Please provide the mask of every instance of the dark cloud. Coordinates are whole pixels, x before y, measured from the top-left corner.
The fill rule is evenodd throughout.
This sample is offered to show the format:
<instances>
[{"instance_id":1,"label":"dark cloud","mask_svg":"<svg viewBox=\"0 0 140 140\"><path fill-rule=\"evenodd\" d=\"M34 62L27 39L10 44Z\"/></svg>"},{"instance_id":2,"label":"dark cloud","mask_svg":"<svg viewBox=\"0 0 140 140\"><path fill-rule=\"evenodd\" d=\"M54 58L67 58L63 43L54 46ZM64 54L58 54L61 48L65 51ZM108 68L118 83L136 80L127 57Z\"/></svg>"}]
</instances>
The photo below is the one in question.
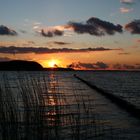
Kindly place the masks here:
<instances>
[{"instance_id":1,"label":"dark cloud","mask_svg":"<svg viewBox=\"0 0 140 140\"><path fill-rule=\"evenodd\" d=\"M14 47L16 46L5 47L1 46L0 49L0 53L14 53L12 54L19 53L70 53L85 52L100 51L107 51L116 50L116 51L121 49L112 49L100 47L98 48L85 48L79 49L63 48L53 48L49 49L51 48L37 47L39 48L33 47Z\"/></svg>"},{"instance_id":2,"label":"dark cloud","mask_svg":"<svg viewBox=\"0 0 140 140\"><path fill-rule=\"evenodd\" d=\"M115 49L106 48L102 47L99 47L95 48L84 48L79 50L84 51L88 51L86 50L91 51L104 51L117 50L123 50L121 48Z\"/></svg>"},{"instance_id":3,"label":"dark cloud","mask_svg":"<svg viewBox=\"0 0 140 140\"><path fill-rule=\"evenodd\" d=\"M101 62L96 62L98 63L94 64L97 68L98 69L105 69L109 68L109 65L105 63Z\"/></svg>"},{"instance_id":4,"label":"dark cloud","mask_svg":"<svg viewBox=\"0 0 140 140\"><path fill-rule=\"evenodd\" d=\"M114 64L113 67L113 69L119 69L119 70L123 68L122 65L117 63L118 64Z\"/></svg>"},{"instance_id":5,"label":"dark cloud","mask_svg":"<svg viewBox=\"0 0 140 140\"><path fill-rule=\"evenodd\" d=\"M56 29L45 31L43 28L41 31L41 35L45 37L51 37L58 36L62 36L64 32L60 30Z\"/></svg>"},{"instance_id":6,"label":"dark cloud","mask_svg":"<svg viewBox=\"0 0 140 140\"><path fill-rule=\"evenodd\" d=\"M137 68L133 65L124 64L123 67L125 69L135 69Z\"/></svg>"},{"instance_id":7,"label":"dark cloud","mask_svg":"<svg viewBox=\"0 0 140 140\"><path fill-rule=\"evenodd\" d=\"M121 64L117 63L119 64L114 64L113 67L113 69L120 70L140 70L140 64L136 64L132 65L128 64Z\"/></svg>"},{"instance_id":8,"label":"dark cloud","mask_svg":"<svg viewBox=\"0 0 140 140\"><path fill-rule=\"evenodd\" d=\"M78 63L73 63L68 66L68 67L76 69L92 69L96 70L101 69L105 69L109 68L109 65L103 62L90 63L86 63L76 62Z\"/></svg>"},{"instance_id":9,"label":"dark cloud","mask_svg":"<svg viewBox=\"0 0 140 140\"><path fill-rule=\"evenodd\" d=\"M125 25L125 29L131 33L134 34L140 34L140 19L136 20L135 20Z\"/></svg>"},{"instance_id":10,"label":"dark cloud","mask_svg":"<svg viewBox=\"0 0 140 140\"><path fill-rule=\"evenodd\" d=\"M17 32L3 25L0 25L0 35L9 35L13 36L17 35Z\"/></svg>"},{"instance_id":11,"label":"dark cloud","mask_svg":"<svg viewBox=\"0 0 140 140\"><path fill-rule=\"evenodd\" d=\"M121 33L123 32L122 27L122 26L118 24L116 25L115 25L112 23L105 21L102 20L98 18L94 17L91 18L86 21L86 23L82 23L70 22L68 24L69 27L75 29L73 30L77 33L83 34L81 33L89 33L90 35L101 36L108 34L109 35L114 35L116 32Z\"/></svg>"},{"instance_id":12,"label":"dark cloud","mask_svg":"<svg viewBox=\"0 0 140 140\"><path fill-rule=\"evenodd\" d=\"M136 68L139 69L140 69L140 64L136 64Z\"/></svg>"},{"instance_id":13,"label":"dark cloud","mask_svg":"<svg viewBox=\"0 0 140 140\"><path fill-rule=\"evenodd\" d=\"M119 64L119 63L112 65L107 64L103 62L89 63L75 62L71 64L66 67L77 69L81 69L96 70L106 70L110 69L119 70L140 70L140 64L136 64L132 65L128 64Z\"/></svg>"},{"instance_id":14,"label":"dark cloud","mask_svg":"<svg viewBox=\"0 0 140 140\"><path fill-rule=\"evenodd\" d=\"M69 22L65 25L60 25L47 27L47 26L43 28L37 28L39 27L35 28L37 27L34 28L36 31L38 33L45 37L52 37L66 35L68 34L65 34L71 31L73 31L79 34L83 34L86 33L91 35L100 36L109 35L113 35L117 32L118 33L122 33L123 31L123 27L119 24L116 25L110 22L106 21L100 19L95 17L92 17L87 20L88 21L82 22L75 22L71 21Z\"/></svg>"},{"instance_id":15,"label":"dark cloud","mask_svg":"<svg viewBox=\"0 0 140 140\"><path fill-rule=\"evenodd\" d=\"M99 31L95 26L87 24L73 22L69 22L68 24L70 27L71 29L72 27L75 32L80 34L87 33L91 35L94 35L99 36L104 35L102 34L104 33L100 32Z\"/></svg>"},{"instance_id":16,"label":"dark cloud","mask_svg":"<svg viewBox=\"0 0 140 140\"><path fill-rule=\"evenodd\" d=\"M53 41L55 42L51 42L51 43L59 45L67 45L72 43L58 41Z\"/></svg>"},{"instance_id":17,"label":"dark cloud","mask_svg":"<svg viewBox=\"0 0 140 140\"><path fill-rule=\"evenodd\" d=\"M88 69L93 69L94 67L95 69L94 64L88 63L79 63L81 62L78 63L79 67L80 67Z\"/></svg>"},{"instance_id":18,"label":"dark cloud","mask_svg":"<svg viewBox=\"0 0 140 140\"><path fill-rule=\"evenodd\" d=\"M86 22L89 24L94 25L98 28L100 29L98 30L103 30L104 34L106 33L107 34L112 35L116 33L114 32L122 33L123 32L122 27L120 24L115 25L112 23L105 21L101 20L98 18L93 17L91 18Z\"/></svg>"},{"instance_id":19,"label":"dark cloud","mask_svg":"<svg viewBox=\"0 0 140 140\"><path fill-rule=\"evenodd\" d=\"M12 60L10 58L6 57L0 57L0 62Z\"/></svg>"},{"instance_id":20,"label":"dark cloud","mask_svg":"<svg viewBox=\"0 0 140 140\"><path fill-rule=\"evenodd\" d=\"M83 63L79 62L77 63L73 63L68 66L69 68L80 69L94 69L95 68L93 64L91 63Z\"/></svg>"},{"instance_id":21,"label":"dark cloud","mask_svg":"<svg viewBox=\"0 0 140 140\"><path fill-rule=\"evenodd\" d=\"M121 3L125 4L130 5L134 4L134 0L120 0Z\"/></svg>"}]
</instances>

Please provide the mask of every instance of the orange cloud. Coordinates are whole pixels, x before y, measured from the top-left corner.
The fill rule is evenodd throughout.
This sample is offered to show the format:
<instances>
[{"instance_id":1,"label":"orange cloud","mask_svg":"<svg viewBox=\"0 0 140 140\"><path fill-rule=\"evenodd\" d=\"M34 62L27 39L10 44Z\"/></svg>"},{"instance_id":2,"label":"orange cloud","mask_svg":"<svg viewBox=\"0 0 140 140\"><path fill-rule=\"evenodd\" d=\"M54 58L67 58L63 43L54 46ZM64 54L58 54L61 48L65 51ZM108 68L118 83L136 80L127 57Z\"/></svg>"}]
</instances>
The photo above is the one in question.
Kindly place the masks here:
<instances>
[{"instance_id":1,"label":"orange cloud","mask_svg":"<svg viewBox=\"0 0 140 140\"><path fill-rule=\"evenodd\" d=\"M134 8L131 8L121 7L120 10L121 13L128 13L134 10L132 9Z\"/></svg>"}]
</instances>

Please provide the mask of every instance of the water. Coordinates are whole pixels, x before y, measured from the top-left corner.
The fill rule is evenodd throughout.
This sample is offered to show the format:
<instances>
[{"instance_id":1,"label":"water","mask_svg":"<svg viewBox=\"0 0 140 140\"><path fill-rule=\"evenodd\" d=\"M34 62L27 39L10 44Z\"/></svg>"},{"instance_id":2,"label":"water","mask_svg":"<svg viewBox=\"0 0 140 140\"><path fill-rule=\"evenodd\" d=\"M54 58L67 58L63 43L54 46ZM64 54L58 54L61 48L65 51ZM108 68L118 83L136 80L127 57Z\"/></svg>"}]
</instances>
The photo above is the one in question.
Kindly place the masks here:
<instances>
[{"instance_id":1,"label":"water","mask_svg":"<svg viewBox=\"0 0 140 140\"><path fill-rule=\"evenodd\" d=\"M139 106L139 100L138 96L140 87L139 86L140 77L139 73L129 72L94 72L84 71L82 72L76 71L72 72L1 72L0 75L0 118L0 140L21 140L25 139L36 140L47 140L45 139L52 140L56 139L76 140L78 139L83 140L106 140L131 139L139 140L140 134L140 120L132 116L128 113L118 107L109 100L104 97L96 91L90 88L86 85L74 77L73 74L76 74L85 79L101 87L111 93L116 94L121 97L131 101L135 100L135 104ZM133 99L130 100L130 94Z\"/></svg>"},{"instance_id":2,"label":"water","mask_svg":"<svg viewBox=\"0 0 140 140\"><path fill-rule=\"evenodd\" d=\"M113 94L118 96L123 99L126 100L132 104L135 105L140 108L140 72L136 71L138 72L131 71L133 72L128 71L122 72L124 71L115 71L117 72L109 71L103 71L97 72L89 71L83 72L85 71L78 73L79 76L100 88L101 88L106 91Z\"/></svg>"}]
</instances>

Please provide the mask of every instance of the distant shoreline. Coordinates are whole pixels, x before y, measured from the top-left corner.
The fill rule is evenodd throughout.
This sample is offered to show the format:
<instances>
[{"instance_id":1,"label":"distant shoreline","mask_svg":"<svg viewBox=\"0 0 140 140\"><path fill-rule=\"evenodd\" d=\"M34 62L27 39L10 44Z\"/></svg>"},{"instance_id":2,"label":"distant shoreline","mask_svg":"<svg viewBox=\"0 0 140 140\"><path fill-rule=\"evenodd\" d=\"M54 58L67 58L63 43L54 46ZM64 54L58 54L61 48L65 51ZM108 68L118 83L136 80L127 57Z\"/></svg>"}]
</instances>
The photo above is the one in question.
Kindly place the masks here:
<instances>
[{"instance_id":1,"label":"distant shoreline","mask_svg":"<svg viewBox=\"0 0 140 140\"><path fill-rule=\"evenodd\" d=\"M12 60L14 61L10 61L0 62L0 71L72 71L75 69L69 68L58 67L56 68L44 68L38 63L34 61L17 60Z\"/></svg>"},{"instance_id":2,"label":"distant shoreline","mask_svg":"<svg viewBox=\"0 0 140 140\"><path fill-rule=\"evenodd\" d=\"M40 64L34 61L17 60L11 60L13 61L5 61L0 62L0 71L84 71L82 72L86 71L103 72L140 72L140 70L105 70L107 69L103 70L77 70L76 68L76 70L72 68L55 67L54 68L48 67L50 68L45 68Z\"/></svg>"}]
</instances>

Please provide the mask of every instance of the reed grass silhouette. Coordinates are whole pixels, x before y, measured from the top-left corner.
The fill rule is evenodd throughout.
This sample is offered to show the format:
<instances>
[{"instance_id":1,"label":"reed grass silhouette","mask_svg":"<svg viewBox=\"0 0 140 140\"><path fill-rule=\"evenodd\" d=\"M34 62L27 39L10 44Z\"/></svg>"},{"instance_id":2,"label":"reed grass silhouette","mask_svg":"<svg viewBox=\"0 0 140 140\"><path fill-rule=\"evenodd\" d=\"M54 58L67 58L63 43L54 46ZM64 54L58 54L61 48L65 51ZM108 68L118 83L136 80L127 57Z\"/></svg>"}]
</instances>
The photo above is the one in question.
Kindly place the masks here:
<instances>
[{"instance_id":1,"label":"reed grass silhouette","mask_svg":"<svg viewBox=\"0 0 140 140\"><path fill-rule=\"evenodd\" d=\"M106 135L106 139L113 139L114 129L108 125L105 120L101 118L101 116L97 114L96 109L95 99L87 89L81 84L79 80L75 79L70 75L60 74L56 74L52 72L4 72L1 74L0 89L0 140L65 140L72 140L103 139Z\"/></svg>"},{"instance_id":2,"label":"reed grass silhouette","mask_svg":"<svg viewBox=\"0 0 140 140\"><path fill-rule=\"evenodd\" d=\"M79 87L78 91L74 90L73 88L69 86L65 87L65 85L59 85L64 83L58 83L60 77L56 77L52 74L49 74L49 76L44 76L38 75L38 77L34 77L31 73L25 73L24 75L20 72L15 74L16 78L11 81L9 76L4 73L2 77L2 81L0 84L0 124L1 130L0 135L0 139L5 140L19 140L28 139L32 140L32 139L36 140L45 139L81 139L81 134L83 134L85 139L86 135L87 137L87 132L85 128L83 130L82 125L88 128L89 122L84 118L89 116L89 110L87 106L84 102L84 100L80 93L81 88ZM90 102L87 97L87 102L91 103ZM85 111L85 115L81 114ZM69 85L72 83L66 83ZM65 92L69 90L69 93ZM72 86L77 86L76 84ZM72 103L69 101L71 99ZM83 108L80 107L83 106Z\"/></svg>"}]
</instances>

